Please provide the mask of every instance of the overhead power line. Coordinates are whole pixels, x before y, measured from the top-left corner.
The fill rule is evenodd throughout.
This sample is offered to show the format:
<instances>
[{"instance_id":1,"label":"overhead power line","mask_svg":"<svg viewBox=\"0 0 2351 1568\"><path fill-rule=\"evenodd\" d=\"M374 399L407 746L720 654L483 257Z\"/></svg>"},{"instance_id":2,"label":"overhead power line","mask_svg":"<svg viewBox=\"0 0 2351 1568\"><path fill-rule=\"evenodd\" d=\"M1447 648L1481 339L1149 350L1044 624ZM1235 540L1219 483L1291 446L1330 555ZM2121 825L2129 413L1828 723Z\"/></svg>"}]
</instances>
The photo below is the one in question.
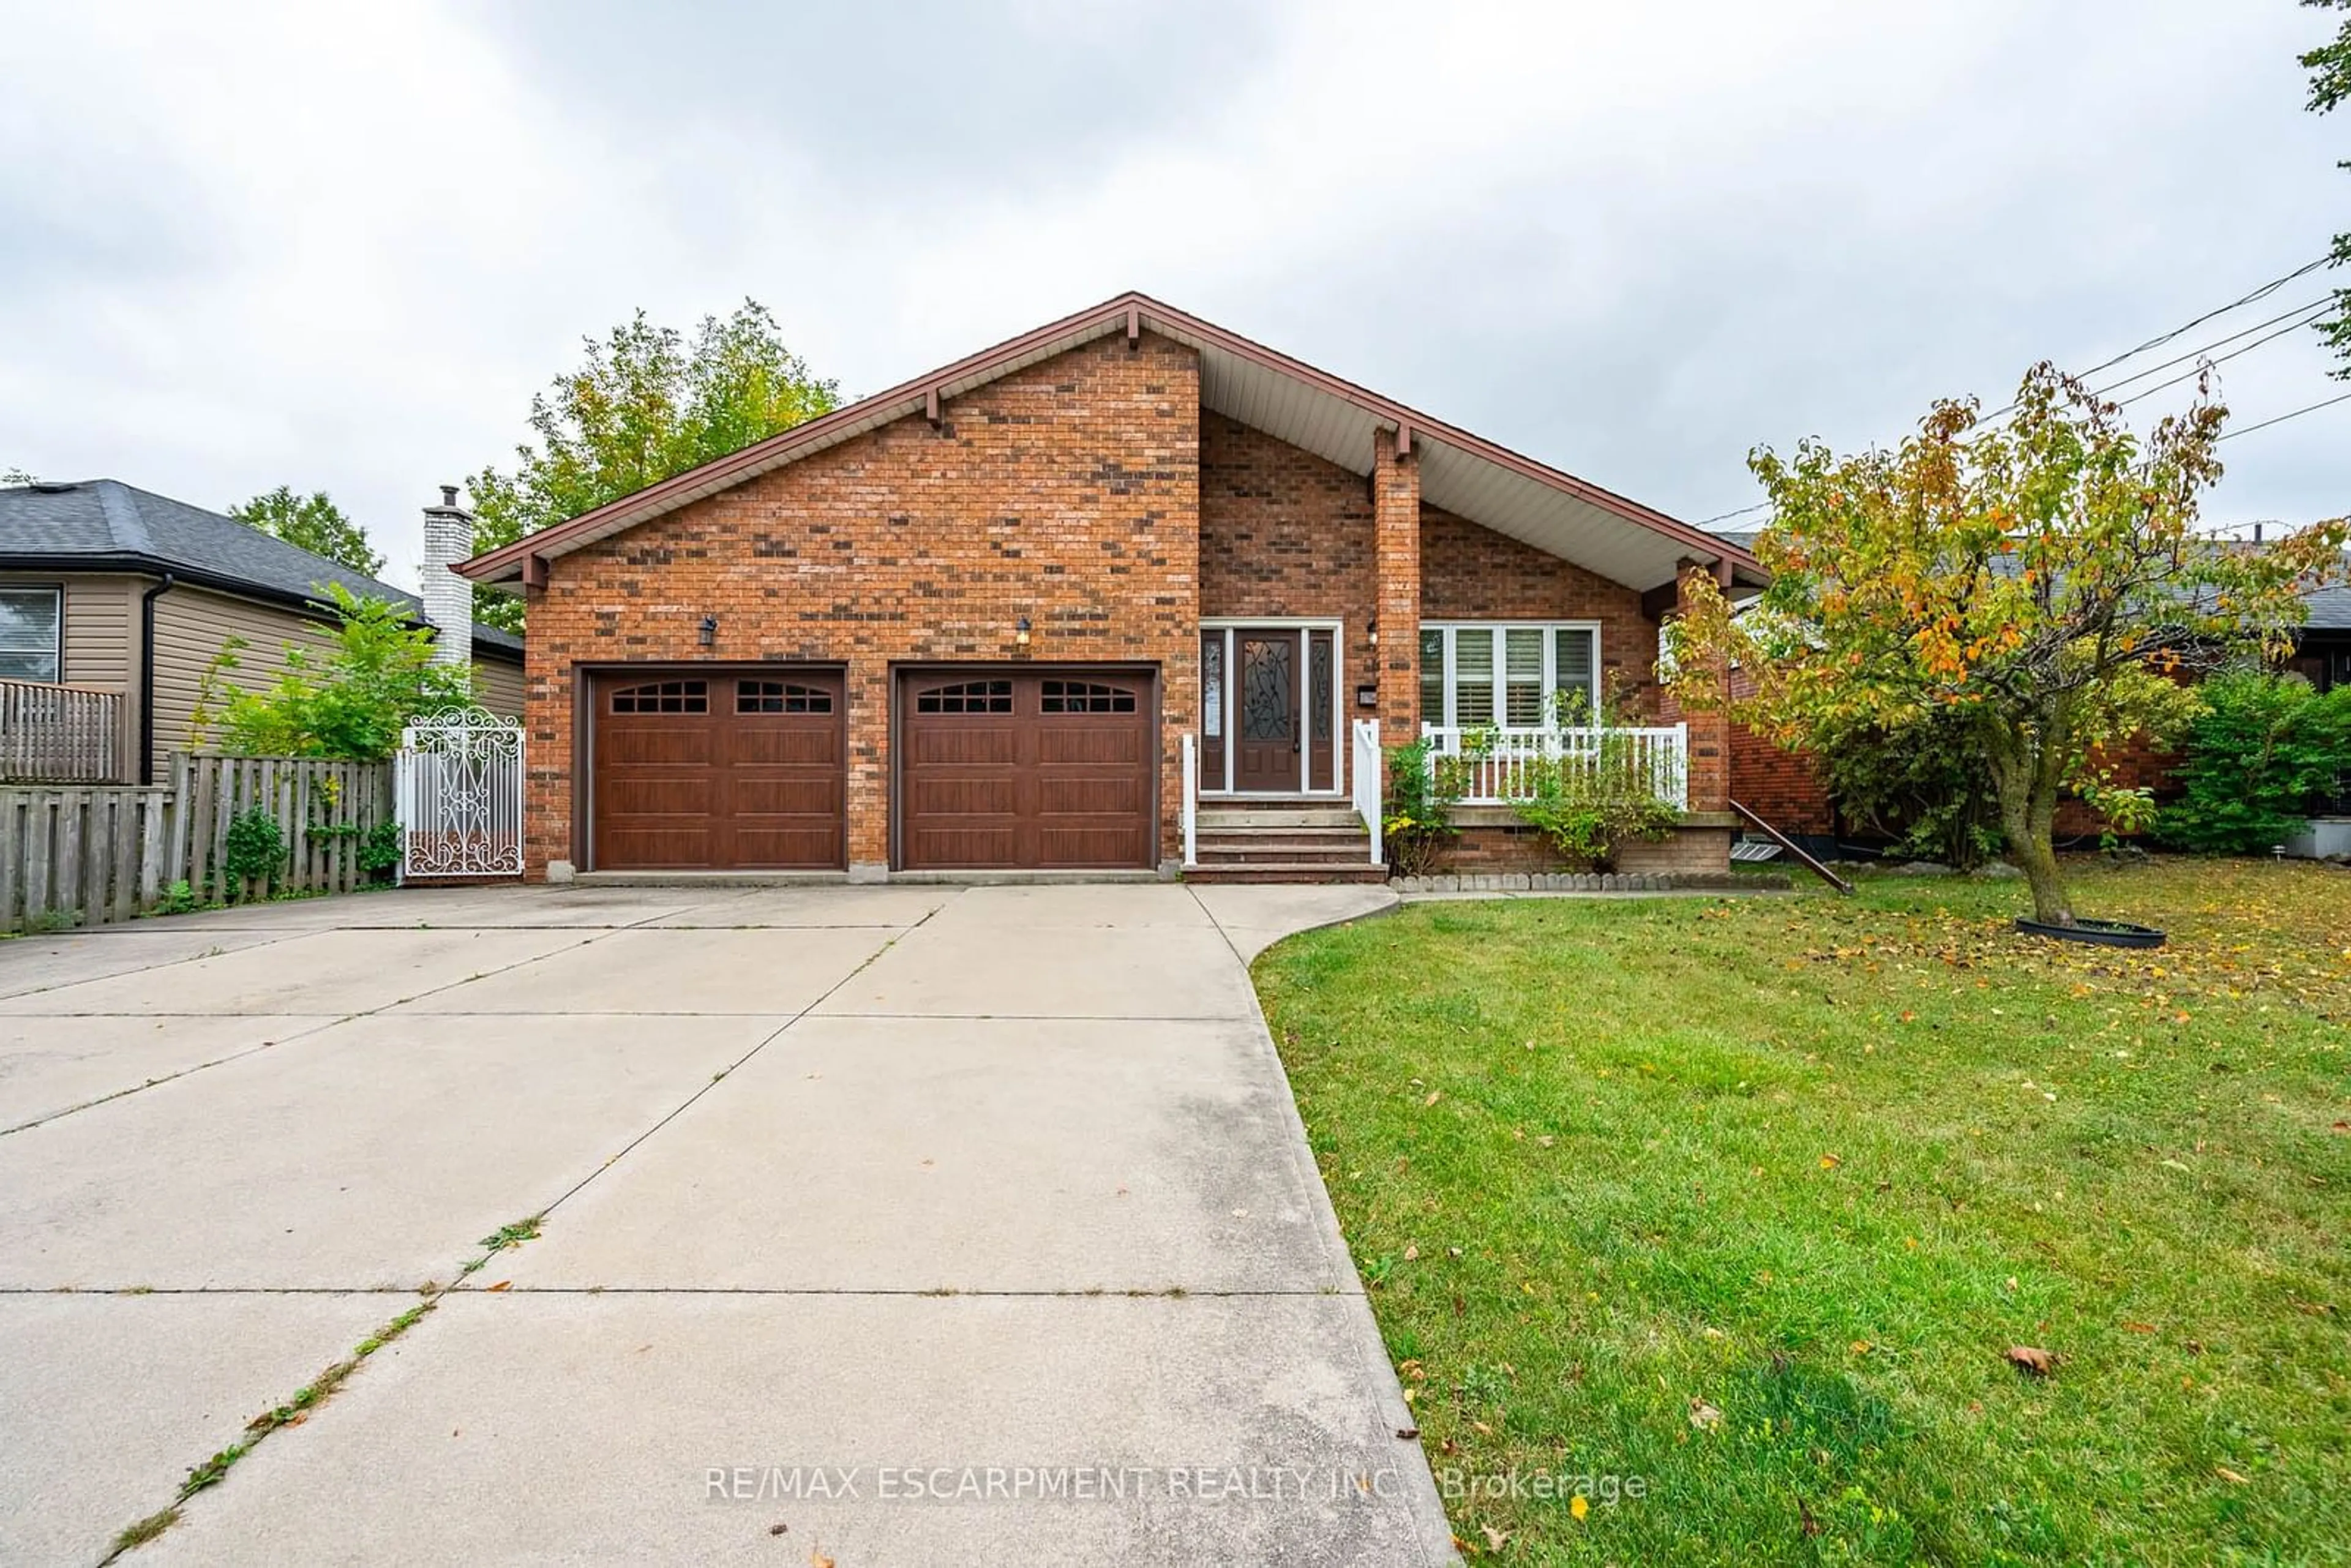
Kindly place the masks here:
<instances>
[{"instance_id":1,"label":"overhead power line","mask_svg":"<svg viewBox=\"0 0 2351 1568\"><path fill-rule=\"evenodd\" d=\"M2186 324L2150 340L2126 352L2080 372L2085 378L2112 368L2153 349L2172 341L2210 320L2268 297L2284 285L2332 263L2335 258L2330 252L2256 289L2230 304L2207 312Z\"/></svg>"},{"instance_id":2,"label":"overhead power line","mask_svg":"<svg viewBox=\"0 0 2351 1568\"><path fill-rule=\"evenodd\" d=\"M2219 439L2223 442L2253 433L2350 400L2351 392L2345 392L2240 429L2227 433Z\"/></svg>"},{"instance_id":3,"label":"overhead power line","mask_svg":"<svg viewBox=\"0 0 2351 1568\"><path fill-rule=\"evenodd\" d=\"M2224 354L2207 358L2201 352L2197 356L2199 362L2192 369L2120 401L2117 406L2125 407L2202 374L2208 367L2226 362L2297 330L2314 322L2331 307L2331 301L2303 319Z\"/></svg>"},{"instance_id":4,"label":"overhead power line","mask_svg":"<svg viewBox=\"0 0 2351 1568\"><path fill-rule=\"evenodd\" d=\"M2199 349L2173 358L2112 382L2097 391L2097 395L2102 396L2146 377L2199 358L2210 351L2255 332L2312 311L2322 313L2332 305L2332 296L2326 296L2209 343Z\"/></svg>"},{"instance_id":5,"label":"overhead power line","mask_svg":"<svg viewBox=\"0 0 2351 1568\"><path fill-rule=\"evenodd\" d=\"M2294 321L2290 326L2210 361L2220 363L2289 334L2314 321L2334 304L2335 296L2329 296L2207 343L2200 348L2113 382L2095 392L2098 397L2182 362L2202 360L2210 350L2281 322ZM2082 381L2177 340L2205 324L2271 296L2283 287L2335 262L2331 252L2306 263L2231 302L2084 371L2075 378ZM2338 396L2222 436L2224 441L2346 400ZM1769 507L1766 501L1719 514L1693 526L1702 528ZM2200 374L2199 368L2123 400L2121 407ZM1980 417L1974 430L1981 433L2018 409L2012 402Z\"/></svg>"}]
</instances>

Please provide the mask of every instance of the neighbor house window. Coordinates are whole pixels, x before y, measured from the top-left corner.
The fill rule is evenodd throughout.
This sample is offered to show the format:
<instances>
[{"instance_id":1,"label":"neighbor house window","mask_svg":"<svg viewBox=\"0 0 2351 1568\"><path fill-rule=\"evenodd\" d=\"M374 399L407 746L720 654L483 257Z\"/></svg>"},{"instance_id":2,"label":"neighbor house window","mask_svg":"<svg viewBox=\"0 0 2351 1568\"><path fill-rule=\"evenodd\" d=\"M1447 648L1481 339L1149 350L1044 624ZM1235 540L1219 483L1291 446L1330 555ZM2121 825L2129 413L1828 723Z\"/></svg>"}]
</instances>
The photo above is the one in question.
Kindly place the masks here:
<instances>
[{"instance_id":1,"label":"neighbor house window","mask_svg":"<svg viewBox=\"0 0 2351 1568\"><path fill-rule=\"evenodd\" d=\"M1593 625L1536 622L1425 623L1421 630L1420 688L1424 724L1471 727L1541 728L1557 722L1560 693L1583 693L1588 704L1597 702L1598 629Z\"/></svg>"},{"instance_id":2,"label":"neighbor house window","mask_svg":"<svg viewBox=\"0 0 2351 1568\"><path fill-rule=\"evenodd\" d=\"M61 680L62 590L55 588L0 588L0 678L54 684Z\"/></svg>"}]
</instances>

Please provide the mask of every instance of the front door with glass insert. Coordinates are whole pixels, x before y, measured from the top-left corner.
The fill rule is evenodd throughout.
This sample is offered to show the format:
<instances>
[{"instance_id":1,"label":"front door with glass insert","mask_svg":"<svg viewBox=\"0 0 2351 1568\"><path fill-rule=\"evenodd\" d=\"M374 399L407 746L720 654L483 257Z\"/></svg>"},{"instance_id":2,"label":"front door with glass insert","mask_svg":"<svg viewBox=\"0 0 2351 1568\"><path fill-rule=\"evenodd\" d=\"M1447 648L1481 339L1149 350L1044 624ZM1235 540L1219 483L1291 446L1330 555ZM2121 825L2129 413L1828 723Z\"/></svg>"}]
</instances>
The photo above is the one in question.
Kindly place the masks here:
<instances>
[{"instance_id":1,"label":"front door with glass insert","mask_svg":"<svg viewBox=\"0 0 2351 1568\"><path fill-rule=\"evenodd\" d=\"M1299 636L1294 632L1243 633L1237 638L1238 726L1234 789L1247 793L1300 789L1302 741L1299 698Z\"/></svg>"},{"instance_id":2,"label":"front door with glass insert","mask_svg":"<svg viewBox=\"0 0 2351 1568\"><path fill-rule=\"evenodd\" d=\"M1332 629L1236 627L1203 630L1202 638L1203 717L1202 788L1208 792L1284 794L1336 790L1336 633Z\"/></svg>"}]
</instances>

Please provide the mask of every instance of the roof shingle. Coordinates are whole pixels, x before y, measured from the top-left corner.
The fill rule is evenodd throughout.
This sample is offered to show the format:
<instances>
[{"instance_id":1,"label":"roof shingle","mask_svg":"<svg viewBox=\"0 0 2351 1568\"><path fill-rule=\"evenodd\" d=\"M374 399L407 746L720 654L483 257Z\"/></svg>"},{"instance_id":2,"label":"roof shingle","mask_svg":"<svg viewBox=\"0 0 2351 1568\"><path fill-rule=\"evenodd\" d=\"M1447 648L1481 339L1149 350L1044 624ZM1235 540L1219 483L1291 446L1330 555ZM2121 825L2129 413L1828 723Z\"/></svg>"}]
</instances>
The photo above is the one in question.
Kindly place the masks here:
<instances>
[{"instance_id":1,"label":"roof shingle","mask_svg":"<svg viewBox=\"0 0 2351 1568\"><path fill-rule=\"evenodd\" d=\"M328 585L338 584L356 596L386 600L422 618L422 605L416 596L228 517L109 478L70 483L43 483L0 488L0 560L39 559L45 567L157 565L234 587L242 585L272 598L330 606ZM476 622L472 631L476 643L514 653L523 644L514 634Z\"/></svg>"}]
</instances>

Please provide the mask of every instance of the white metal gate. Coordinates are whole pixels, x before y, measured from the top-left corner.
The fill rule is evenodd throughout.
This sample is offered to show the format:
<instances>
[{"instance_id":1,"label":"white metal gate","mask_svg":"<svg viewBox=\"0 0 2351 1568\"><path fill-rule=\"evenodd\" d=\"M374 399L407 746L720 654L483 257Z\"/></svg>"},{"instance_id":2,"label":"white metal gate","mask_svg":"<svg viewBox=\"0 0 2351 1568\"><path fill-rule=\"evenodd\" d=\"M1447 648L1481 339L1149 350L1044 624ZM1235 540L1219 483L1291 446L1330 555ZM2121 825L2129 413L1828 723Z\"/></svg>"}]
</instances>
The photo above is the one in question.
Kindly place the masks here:
<instances>
[{"instance_id":1,"label":"white metal gate","mask_svg":"<svg viewBox=\"0 0 2351 1568\"><path fill-rule=\"evenodd\" d=\"M522 872L523 737L520 727L477 706L436 711L405 728L395 765L395 801L402 836L401 874L404 878L518 876Z\"/></svg>"}]
</instances>

